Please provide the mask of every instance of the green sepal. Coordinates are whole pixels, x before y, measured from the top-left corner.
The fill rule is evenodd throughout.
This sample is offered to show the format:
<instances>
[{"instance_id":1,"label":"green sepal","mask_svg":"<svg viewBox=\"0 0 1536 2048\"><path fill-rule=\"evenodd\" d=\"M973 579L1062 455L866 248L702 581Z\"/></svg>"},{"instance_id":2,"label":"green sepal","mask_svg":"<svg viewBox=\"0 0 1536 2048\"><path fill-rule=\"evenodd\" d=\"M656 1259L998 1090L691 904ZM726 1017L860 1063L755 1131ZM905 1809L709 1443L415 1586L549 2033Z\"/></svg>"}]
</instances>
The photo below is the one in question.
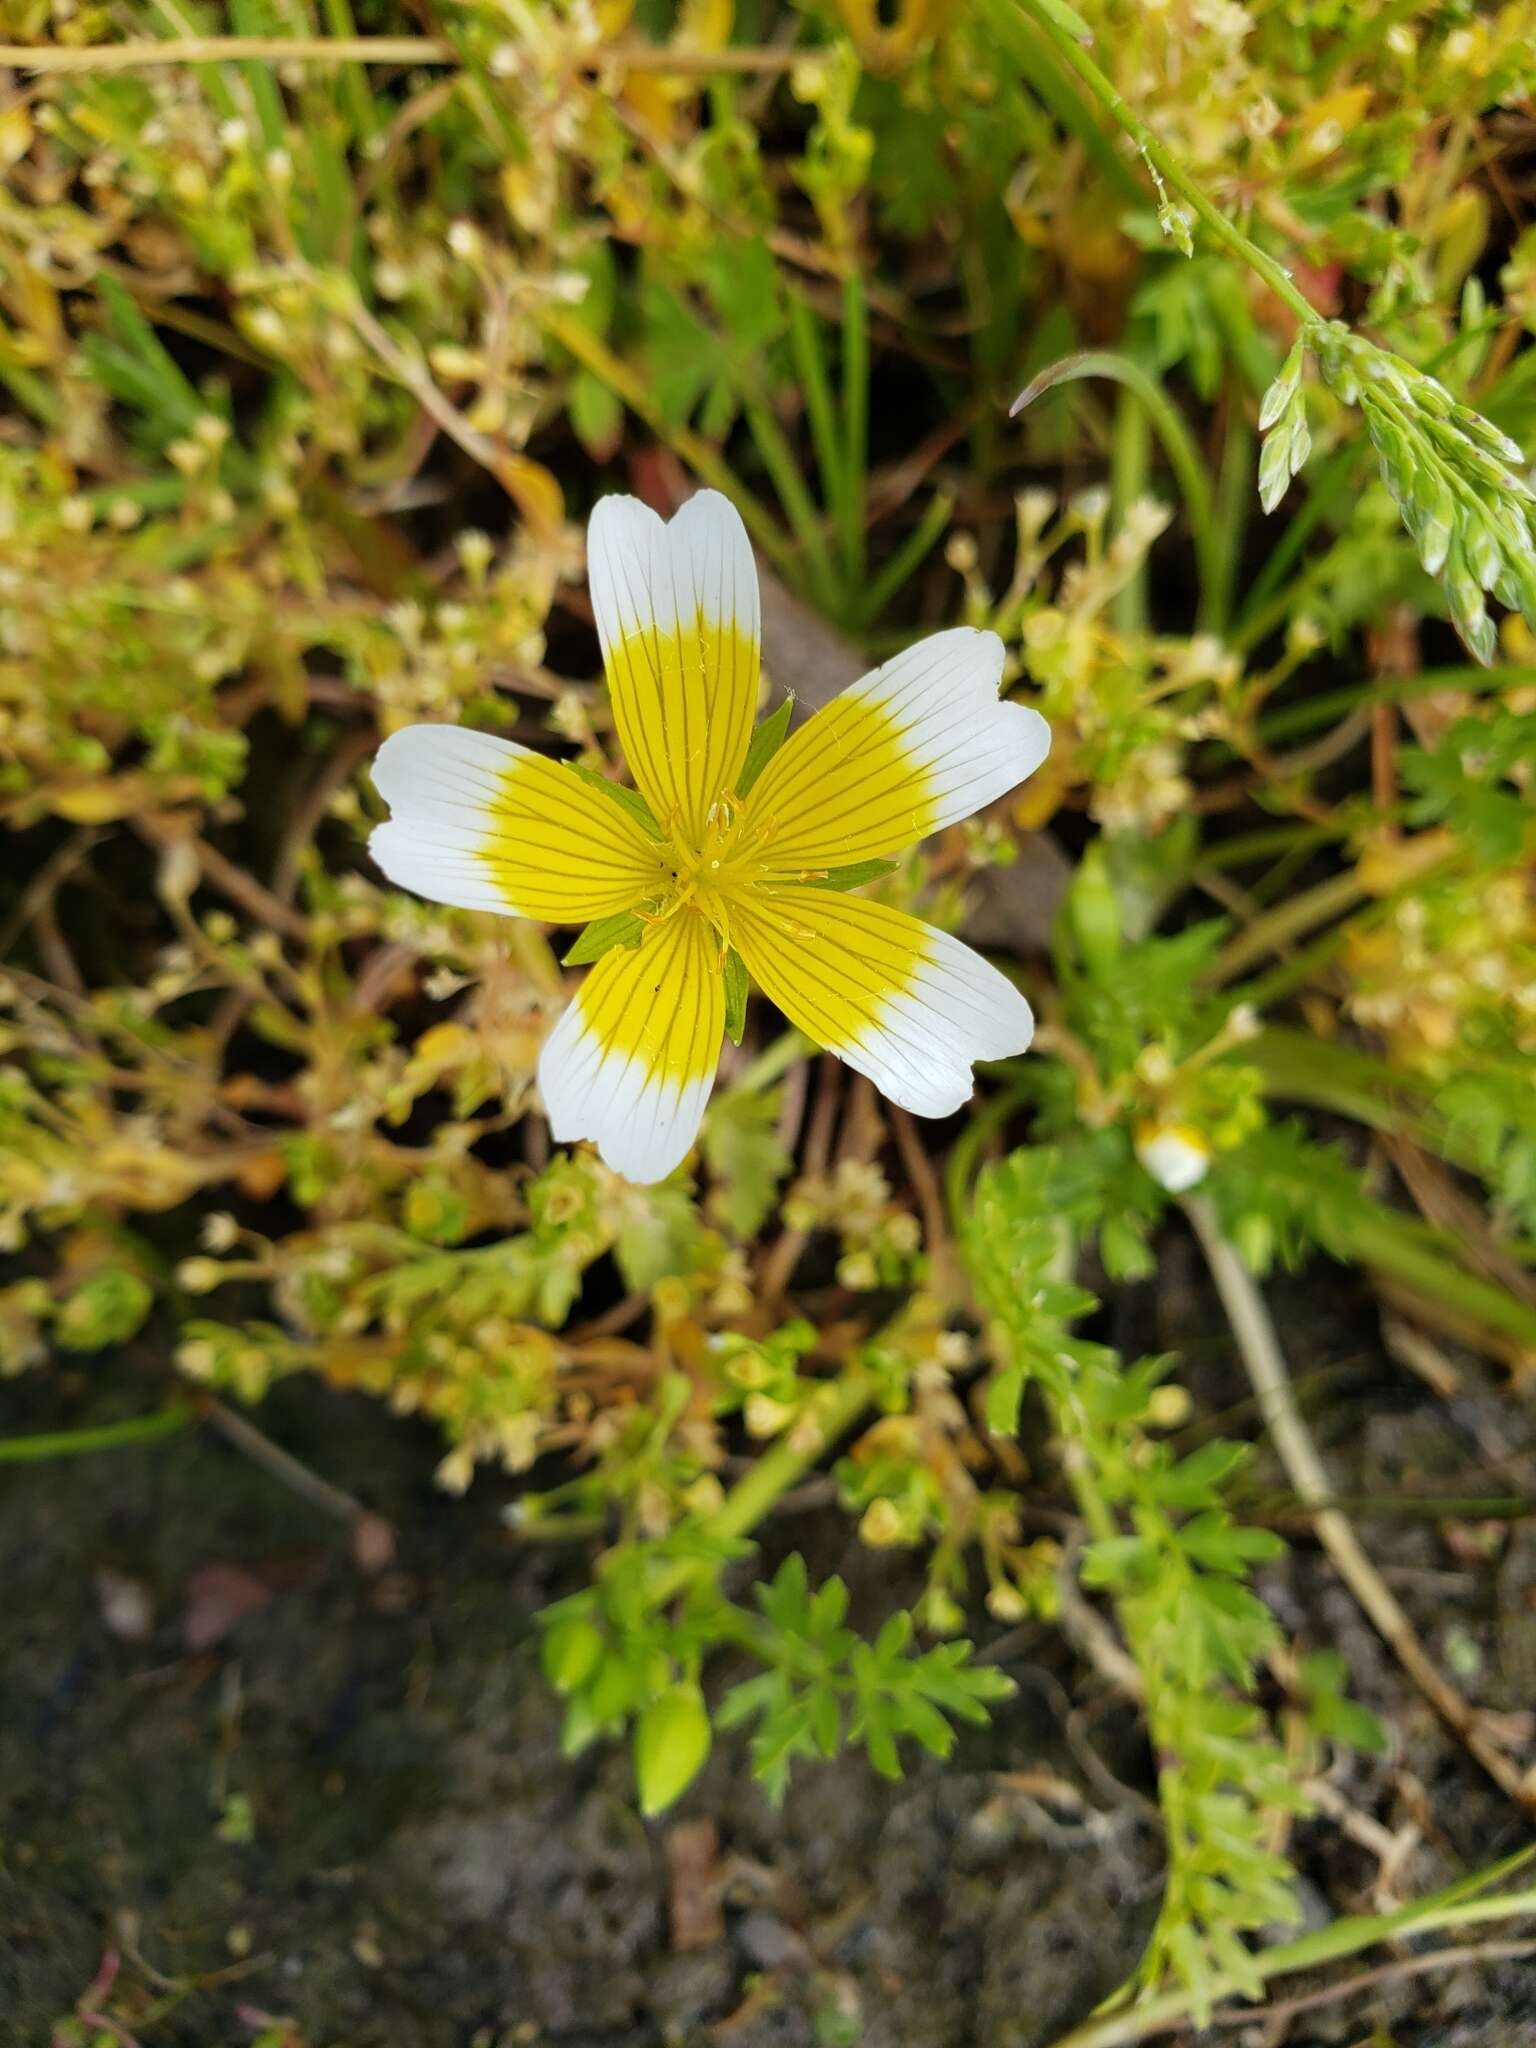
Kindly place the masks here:
<instances>
[{"instance_id":1,"label":"green sepal","mask_svg":"<svg viewBox=\"0 0 1536 2048\"><path fill-rule=\"evenodd\" d=\"M785 739L795 700L791 692L776 710L753 731L747 755L737 785L736 794L739 799L744 799Z\"/></svg>"},{"instance_id":2,"label":"green sepal","mask_svg":"<svg viewBox=\"0 0 1536 2048\"><path fill-rule=\"evenodd\" d=\"M595 787L627 813L651 839L660 842L664 835L644 797L637 790L614 782L605 776L574 761L567 761L564 766L590 786Z\"/></svg>"},{"instance_id":3,"label":"green sepal","mask_svg":"<svg viewBox=\"0 0 1536 2048\"><path fill-rule=\"evenodd\" d=\"M733 1044L740 1046L744 1033L749 985L748 975L740 955L734 948L728 948L726 956L724 975L725 1029Z\"/></svg>"},{"instance_id":4,"label":"green sepal","mask_svg":"<svg viewBox=\"0 0 1536 2048\"><path fill-rule=\"evenodd\" d=\"M644 935L644 924L631 912L617 912L589 923L563 958L562 965L575 966L591 964L616 947L638 948Z\"/></svg>"},{"instance_id":5,"label":"green sepal","mask_svg":"<svg viewBox=\"0 0 1536 2048\"><path fill-rule=\"evenodd\" d=\"M804 886L830 890L848 890L881 878L895 871L898 862L882 859L871 859L865 861L830 869L822 876L804 878Z\"/></svg>"}]
</instances>

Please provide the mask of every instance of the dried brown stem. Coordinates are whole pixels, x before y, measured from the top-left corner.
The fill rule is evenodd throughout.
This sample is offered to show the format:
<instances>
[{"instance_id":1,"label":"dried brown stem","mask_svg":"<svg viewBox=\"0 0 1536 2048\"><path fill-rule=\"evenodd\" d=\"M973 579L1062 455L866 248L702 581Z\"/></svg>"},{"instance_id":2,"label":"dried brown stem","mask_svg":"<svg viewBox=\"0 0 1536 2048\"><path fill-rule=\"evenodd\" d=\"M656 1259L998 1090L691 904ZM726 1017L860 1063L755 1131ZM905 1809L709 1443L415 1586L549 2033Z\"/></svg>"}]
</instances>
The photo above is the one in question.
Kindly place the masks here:
<instances>
[{"instance_id":1,"label":"dried brown stem","mask_svg":"<svg viewBox=\"0 0 1536 2048\"><path fill-rule=\"evenodd\" d=\"M1370 1989L1381 1984L1438 1971L1526 1957L1536 1953L1536 1940L1495 1941L1469 1946L1453 1946L1424 1954L1410 1955L1339 1980L1318 1990L1260 2007L1247 2005L1219 2010L1207 2021L1208 2026L1256 2028L1262 2023L1280 2027L1305 2012Z\"/></svg>"},{"instance_id":2,"label":"dried brown stem","mask_svg":"<svg viewBox=\"0 0 1536 2048\"><path fill-rule=\"evenodd\" d=\"M1209 1265L1274 1447L1297 1495L1313 1510L1312 1527L1346 1585L1412 1680L1500 1789L1527 1811L1536 1811L1536 1785L1490 1736L1484 1719L1453 1687L1429 1655L1405 1612L1364 1550L1345 1514L1326 1504L1335 1493L1294 1396L1287 1367L1263 1295L1221 1230L1208 1200L1190 1195L1182 1201Z\"/></svg>"},{"instance_id":3,"label":"dried brown stem","mask_svg":"<svg viewBox=\"0 0 1536 2048\"><path fill-rule=\"evenodd\" d=\"M138 834L160 850L184 843L193 853L206 883L247 911L258 923L297 941L308 939L308 920L202 838L185 834L164 817L150 814L134 821Z\"/></svg>"}]
</instances>

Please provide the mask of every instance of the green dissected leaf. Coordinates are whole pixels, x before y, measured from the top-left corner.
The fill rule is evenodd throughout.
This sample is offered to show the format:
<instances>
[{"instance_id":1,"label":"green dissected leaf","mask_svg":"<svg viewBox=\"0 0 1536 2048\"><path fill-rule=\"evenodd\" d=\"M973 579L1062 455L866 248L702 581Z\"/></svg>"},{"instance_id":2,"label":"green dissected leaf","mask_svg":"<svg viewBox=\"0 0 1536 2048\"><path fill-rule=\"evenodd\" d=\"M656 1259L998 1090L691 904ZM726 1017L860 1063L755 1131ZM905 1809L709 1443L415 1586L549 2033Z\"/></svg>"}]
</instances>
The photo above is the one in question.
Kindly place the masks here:
<instances>
[{"instance_id":1,"label":"green dissected leaf","mask_svg":"<svg viewBox=\"0 0 1536 2048\"><path fill-rule=\"evenodd\" d=\"M640 793L574 761L563 764L572 773L619 805L650 838L659 842L665 837L646 800Z\"/></svg>"},{"instance_id":2,"label":"green dissected leaf","mask_svg":"<svg viewBox=\"0 0 1536 2048\"><path fill-rule=\"evenodd\" d=\"M1135 1536L1117 1536L1096 1541L1085 1550L1082 1563L1082 1576L1084 1585L1124 1590L1156 1573L1156 1553L1145 1539Z\"/></svg>"},{"instance_id":3,"label":"green dissected leaf","mask_svg":"<svg viewBox=\"0 0 1536 2048\"><path fill-rule=\"evenodd\" d=\"M1490 865L1517 861L1529 832L1532 815L1528 783L1536 758L1536 713L1518 713L1501 707L1491 718L1469 717L1458 719L1442 734L1434 751L1411 750L1403 756L1403 776L1416 795L1407 812L1411 822L1425 824L1444 822L1466 835L1478 857Z\"/></svg>"},{"instance_id":4,"label":"green dissected leaf","mask_svg":"<svg viewBox=\"0 0 1536 2048\"><path fill-rule=\"evenodd\" d=\"M1014 1363L996 1373L987 1386L985 1409L987 1428L997 1435L1013 1435L1017 1432L1019 1411L1028 1375L1023 1363Z\"/></svg>"},{"instance_id":5,"label":"green dissected leaf","mask_svg":"<svg viewBox=\"0 0 1536 2048\"><path fill-rule=\"evenodd\" d=\"M1314 1728L1322 1735L1370 1754L1385 1754L1390 1747L1390 1737L1381 1720L1367 1707L1360 1702L1338 1697L1315 1700L1309 1717Z\"/></svg>"},{"instance_id":6,"label":"green dissected leaf","mask_svg":"<svg viewBox=\"0 0 1536 2048\"><path fill-rule=\"evenodd\" d=\"M733 948L728 948L726 956L724 979L725 1030L732 1043L740 1046L744 1033L749 986L746 969L739 953Z\"/></svg>"},{"instance_id":7,"label":"green dissected leaf","mask_svg":"<svg viewBox=\"0 0 1536 2048\"><path fill-rule=\"evenodd\" d=\"M637 948L644 937L645 926L632 912L617 912L588 924L563 958L562 965L575 966L591 964L616 947Z\"/></svg>"},{"instance_id":8,"label":"green dissected leaf","mask_svg":"<svg viewBox=\"0 0 1536 2048\"><path fill-rule=\"evenodd\" d=\"M709 252L702 265L711 318L702 317L696 296L663 273L664 258L652 258L638 296L645 337L645 366L649 394L666 422L678 427L697 414L697 425L711 439L722 439L737 415L744 393L758 391L768 351L785 325L781 286L773 253L764 242L734 240Z\"/></svg>"},{"instance_id":9,"label":"green dissected leaf","mask_svg":"<svg viewBox=\"0 0 1536 2048\"><path fill-rule=\"evenodd\" d=\"M785 739L795 700L791 693L752 733L747 755L737 784L736 793L739 798L745 798Z\"/></svg>"},{"instance_id":10,"label":"green dissected leaf","mask_svg":"<svg viewBox=\"0 0 1536 2048\"><path fill-rule=\"evenodd\" d=\"M1242 1576L1250 1564L1271 1560L1285 1553L1286 1545L1273 1531L1236 1524L1224 1511L1209 1511L1195 1517L1181 1527L1178 1540L1185 1552L1204 1568Z\"/></svg>"},{"instance_id":11,"label":"green dissected leaf","mask_svg":"<svg viewBox=\"0 0 1536 2048\"><path fill-rule=\"evenodd\" d=\"M1350 1678L1345 1658L1333 1651L1319 1651L1303 1659L1299 1671L1300 1685L1308 1700L1308 1718L1313 1728L1325 1737L1374 1754L1383 1753L1389 1745L1387 1733L1374 1713L1357 1701L1346 1698L1344 1690Z\"/></svg>"},{"instance_id":12,"label":"green dissected leaf","mask_svg":"<svg viewBox=\"0 0 1536 2048\"><path fill-rule=\"evenodd\" d=\"M1252 1457L1251 1445L1223 1440L1215 1440L1203 1446L1157 1480L1157 1494L1167 1504L1194 1508L1217 1505L1221 1483Z\"/></svg>"},{"instance_id":13,"label":"green dissected leaf","mask_svg":"<svg viewBox=\"0 0 1536 2048\"><path fill-rule=\"evenodd\" d=\"M848 890L880 878L895 871L897 863L890 860L872 859L829 870L824 876L808 879L804 885L829 890Z\"/></svg>"}]
</instances>

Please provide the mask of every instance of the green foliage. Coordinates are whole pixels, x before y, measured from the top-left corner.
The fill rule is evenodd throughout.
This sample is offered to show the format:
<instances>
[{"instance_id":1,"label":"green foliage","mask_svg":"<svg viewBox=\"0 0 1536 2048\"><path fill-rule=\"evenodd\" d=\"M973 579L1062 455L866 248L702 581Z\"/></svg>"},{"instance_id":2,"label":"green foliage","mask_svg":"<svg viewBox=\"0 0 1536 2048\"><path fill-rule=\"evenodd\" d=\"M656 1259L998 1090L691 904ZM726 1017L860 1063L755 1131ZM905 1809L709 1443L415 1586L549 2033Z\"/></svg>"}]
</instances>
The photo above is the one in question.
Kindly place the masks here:
<instances>
[{"instance_id":1,"label":"green foliage","mask_svg":"<svg viewBox=\"0 0 1536 2048\"><path fill-rule=\"evenodd\" d=\"M1469 843L1478 860L1491 868L1518 862L1532 837L1533 818L1530 783L1536 768L1536 713L1500 709L1490 718L1459 718L1441 735L1434 749L1409 749L1402 762L1404 778L1415 797L1408 814L1413 823L1448 823Z\"/></svg>"},{"instance_id":2,"label":"green foliage","mask_svg":"<svg viewBox=\"0 0 1536 2048\"><path fill-rule=\"evenodd\" d=\"M1260 1662L1279 1642L1275 1621L1245 1583L1253 1567L1282 1549L1269 1533L1237 1525L1223 1505L1223 1487L1248 1456L1244 1445L1214 1440L1182 1458L1148 1433L1172 1361L1149 1358L1127 1368L1112 1349L1073 1336L1070 1325L1096 1306L1093 1297L1062 1283L1078 1231L1093 1213L1091 1183L1074 1151L1060 1146L1018 1153L981 1175L966 1240L967 1256L982 1302L994 1321L999 1364L988 1407L991 1426L1008 1429L1025 1386L1039 1386L1057 1427L1078 1448L1070 1470L1093 1540L1083 1555L1083 1583L1107 1590L1144 1685L1167 1837L1168 1871L1161 1912L1144 1967L1152 1979L1171 1968L1189 1989L1197 2020L1209 2012L1216 1978L1228 1972L1256 1994L1261 1984L1239 1933L1298 1916L1288 1865L1268 1845L1274 1818L1304 1803L1263 1715L1250 1699Z\"/></svg>"},{"instance_id":3,"label":"green foliage","mask_svg":"<svg viewBox=\"0 0 1536 2048\"><path fill-rule=\"evenodd\" d=\"M831 1759L847 1742L864 1747L874 1768L893 1779L902 1776L901 1743L908 1738L936 1757L948 1756L955 1741L954 1721L986 1722L989 1705L1012 1696L1012 1682L996 1670L971 1664L969 1643L951 1642L915 1652L910 1615L894 1613L871 1644L845 1625L847 1589L836 1577L811 1590L803 1558L792 1554L770 1581L755 1586L755 1612L726 1602L707 1581L721 1556L702 1529L681 1529L668 1543L609 1554L595 1595L580 1595L545 1612L545 1671L567 1701L564 1744L572 1754L634 1717L634 1758L643 1811L657 1813L678 1799L702 1766L711 1745L711 1718L695 1678L675 1676L679 1665L691 1670L716 1647L744 1652L764 1669L726 1691L712 1719L722 1732L753 1723L752 1769L771 1800L782 1800L794 1762ZM657 1612L657 1565L681 1563L688 1589L675 1619Z\"/></svg>"}]
</instances>

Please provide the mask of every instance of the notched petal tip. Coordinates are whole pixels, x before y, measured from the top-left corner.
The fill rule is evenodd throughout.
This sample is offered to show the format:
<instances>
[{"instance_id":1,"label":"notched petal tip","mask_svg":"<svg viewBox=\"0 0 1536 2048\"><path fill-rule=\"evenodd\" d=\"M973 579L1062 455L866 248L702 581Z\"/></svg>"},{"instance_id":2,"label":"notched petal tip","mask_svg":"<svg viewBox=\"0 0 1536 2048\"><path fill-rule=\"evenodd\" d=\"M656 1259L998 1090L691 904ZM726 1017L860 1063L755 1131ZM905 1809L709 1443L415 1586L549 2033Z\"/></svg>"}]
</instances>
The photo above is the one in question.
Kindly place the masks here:
<instances>
[{"instance_id":1,"label":"notched petal tip","mask_svg":"<svg viewBox=\"0 0 1536 2048\"><path fill-rule=\"evenodd\" d=\"M641 1185L663 1180L682 1163L696 1139L714 1079L724 1024L724 1000L714 944L699 920L679 916L654 929L637 949L609 951L593 968L546 1041L538 1065L538 1080L551 1130L559 1143L591 1140L610 1169Z\"/></svg>"}]
</instances>

